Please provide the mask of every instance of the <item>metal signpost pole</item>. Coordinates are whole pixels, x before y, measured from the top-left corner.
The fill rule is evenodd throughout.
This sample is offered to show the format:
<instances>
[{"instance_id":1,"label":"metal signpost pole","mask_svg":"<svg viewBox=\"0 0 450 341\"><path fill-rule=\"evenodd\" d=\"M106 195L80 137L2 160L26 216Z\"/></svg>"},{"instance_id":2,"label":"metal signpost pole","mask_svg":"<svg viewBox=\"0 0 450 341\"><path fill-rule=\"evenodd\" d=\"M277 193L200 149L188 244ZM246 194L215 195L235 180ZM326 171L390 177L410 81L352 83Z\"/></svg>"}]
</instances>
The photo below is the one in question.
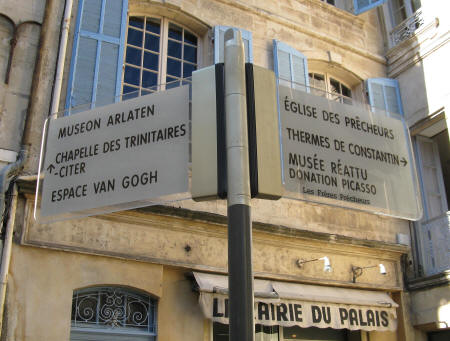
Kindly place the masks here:
<instances>
[{"instance_id":1,"label":"metal signpost pole","mask_svg":"<svg viewBox=\"0 0 450 341\"><path fill-rule=\"evenodd\" d=\"M229 283L229 300L230 316L229 320L230 340L237 341L254 341L253 295L252 250L252 238L250 210L250 187L248 149L248 139L246 109L245 64L244 48L241 35L237 29L230 29L225 32L224 62L225 74L225 102L226 124L227 173L228 189L228 261Z\"/></svg>"}]
</instances>

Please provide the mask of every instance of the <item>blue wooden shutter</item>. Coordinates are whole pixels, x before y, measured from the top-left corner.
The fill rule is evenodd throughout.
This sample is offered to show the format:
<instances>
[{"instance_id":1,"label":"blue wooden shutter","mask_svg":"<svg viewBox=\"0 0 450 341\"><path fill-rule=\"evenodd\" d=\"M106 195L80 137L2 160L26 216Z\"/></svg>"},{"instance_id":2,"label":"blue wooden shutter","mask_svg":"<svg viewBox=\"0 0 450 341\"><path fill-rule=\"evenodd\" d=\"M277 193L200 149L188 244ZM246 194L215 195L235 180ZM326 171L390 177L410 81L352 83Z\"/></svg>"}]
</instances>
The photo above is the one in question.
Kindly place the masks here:
<instances>
[{"instance_id":1,"label":"blue wooden shutter","mask_svg":"<svg viewBox=\"0 0 450 341\"><path fill-rule=\"evenodd\" d=\"M381 5L387 1L388 0L353 0L353 13L356 15L360 14L380 5Z\"/></svg>"},{"instance_id":2,"label":"blue wooden shutter","mask_svg":"<svg viewBox=\"0 0 450 341\"><path fill-rule=\"evenodd\" d=\"M403 115L403 111L400 94L399 88L398 81L394 79L384 78L373 78L366 81L369 99L372 110L379 109L384 110L390 113L397 113Z\"/></svg>"},{"instance_id":3,"label":"blue wooden shutter","mask_svg":"<svg viewBox=\"0 0 450 341\"><path fill-rule=\"evenodd\" d=\"M214 63L224 63L224 34L227 29L232 28L227 26L214 26ZM248 63L253 63L252 37L252 32L241 29L238 28L242 35L242 40L243 38L246 59L245 62Z\"/></svg>"},{"instance_id":4,"label":"blue wooden shutter","mask_svg":"<svg viewBox=\"0 0 450 341\"><path fill-rule=\"evenodd\" d=\"M84 105L83 109L91 108L115 102L119 100L121 81L128 4L128 0L80 0L79 4L70 71L68 89L66 100L66 108Z\"/></svg>"},{"instance_id":5,"label":"blue wooden shutter","mask_svg":"<svg viewBox=\"0 0 450 341\"><path fill-rule=\"evenodd\" d=\"M286 44L277 40L273 40L274 58L274 70L280 84L304 91L308 91L309 83L307 59L303 54Z\"/></svg>"}]
</instances>

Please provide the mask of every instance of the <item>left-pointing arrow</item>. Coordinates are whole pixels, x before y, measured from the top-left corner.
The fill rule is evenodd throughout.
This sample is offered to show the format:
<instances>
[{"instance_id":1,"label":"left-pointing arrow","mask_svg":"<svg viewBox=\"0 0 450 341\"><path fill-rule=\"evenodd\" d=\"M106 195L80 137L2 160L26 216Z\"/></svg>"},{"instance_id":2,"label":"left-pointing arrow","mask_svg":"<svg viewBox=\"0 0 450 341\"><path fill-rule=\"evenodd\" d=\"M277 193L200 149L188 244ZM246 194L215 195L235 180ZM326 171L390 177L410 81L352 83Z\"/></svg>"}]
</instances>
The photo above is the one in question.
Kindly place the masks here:
<instances>
[{"instance_id":1,"label":"left-pointing arrow","mask_svg":"<svg viewBox=\"0 0 450 341\"><path fill-rule=\"evenodd\" d=\"M52 165L54 164L50 164L47 168L47 172L48 170L51 175L52 172L55 168L56 167Z\"/></svg>"}]
</instances>

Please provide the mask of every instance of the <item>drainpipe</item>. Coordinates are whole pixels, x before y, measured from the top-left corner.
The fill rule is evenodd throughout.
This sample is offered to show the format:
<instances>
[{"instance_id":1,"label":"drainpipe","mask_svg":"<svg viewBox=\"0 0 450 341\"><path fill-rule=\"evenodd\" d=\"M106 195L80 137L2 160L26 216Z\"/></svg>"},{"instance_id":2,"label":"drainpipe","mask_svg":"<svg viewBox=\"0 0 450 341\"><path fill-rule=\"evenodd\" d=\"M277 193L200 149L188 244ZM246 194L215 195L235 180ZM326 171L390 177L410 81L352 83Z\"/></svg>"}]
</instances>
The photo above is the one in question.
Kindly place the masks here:
<instances>
[{"instance_id":1,"label":"drainpipe","mask_svg":"<svg viewBox=\"0 0 450 341\"><path fill-rule=\"evenodd\" d=\"M11 203L9 218L7 223L1 259L0 278L0 337L2 329L4 305L6 293L7 276L9 271L14 223L17 200L17 188L14 183L13 192L13 197ZM0 212L1 216L0 219L0 226L3 226L3 223L5 211L5 194L9 186L11 180L23 167L25 159L25 151L20 151L17 161L4 167L0 172Z\"/></svg>"},{"instance_id":2,"label":"drainpipe","mask_svg":"<svg viewBox=\"0 0 450 341\"><path fill-rule=\"evenodd\" d=\"M14 184L11 204L9 217L8 222L6 227L5 238L3 247L1 267L0 274L0 338L2 331L4 310L4 306L6 295L7 281L9 270L12 246L13 232L14 228L16 211L17 203L17 186L18 185Z\"/></svg>"},{"instance_id":3,"label":"drainpipe","mask_svg":"<svg viewBox=\"0 0 450 341\"><path fill-rule=\"evenodd\" d=\"M73 0L66 0L65 8L60 41L57 66L54 86L51 106L50 110L50 114L53 115L57 113L60 100L63 76L64 66L65 61L68 38L70 25L70 21L72 10Z\"/></svg>"}]
</instances>

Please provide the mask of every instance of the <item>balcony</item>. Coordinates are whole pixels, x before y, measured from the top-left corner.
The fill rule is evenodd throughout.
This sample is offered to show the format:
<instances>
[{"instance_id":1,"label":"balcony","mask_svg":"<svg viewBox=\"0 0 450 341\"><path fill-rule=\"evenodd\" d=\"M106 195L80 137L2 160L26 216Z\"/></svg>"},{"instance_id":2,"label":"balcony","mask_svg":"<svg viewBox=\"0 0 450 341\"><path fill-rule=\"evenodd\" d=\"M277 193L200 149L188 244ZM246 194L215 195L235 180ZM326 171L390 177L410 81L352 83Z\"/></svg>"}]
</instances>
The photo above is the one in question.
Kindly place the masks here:
<instances>
[{"instance_id":1,"label":"balcony","mask_svg":"<svg viewBox=\"0 0 450 341\"><path fill-rule=\"evenodd\" d=\"M450 211L443 215L421 223L419 232L421 241L423 274L426 277L438 274L450 269Z\"/></svg>"},{"instance_id":2,"label":"balcony","mask_svg":"<svg viewBox=\"0 0 450 341\"><path fill-rule=\"evenodd\" d=\"M395 46L413 36L416 30L424 24L423 14L420 9L411 16L395 27L390 33L390 35L393 46Z\"/></svg>"}]
</instances>

